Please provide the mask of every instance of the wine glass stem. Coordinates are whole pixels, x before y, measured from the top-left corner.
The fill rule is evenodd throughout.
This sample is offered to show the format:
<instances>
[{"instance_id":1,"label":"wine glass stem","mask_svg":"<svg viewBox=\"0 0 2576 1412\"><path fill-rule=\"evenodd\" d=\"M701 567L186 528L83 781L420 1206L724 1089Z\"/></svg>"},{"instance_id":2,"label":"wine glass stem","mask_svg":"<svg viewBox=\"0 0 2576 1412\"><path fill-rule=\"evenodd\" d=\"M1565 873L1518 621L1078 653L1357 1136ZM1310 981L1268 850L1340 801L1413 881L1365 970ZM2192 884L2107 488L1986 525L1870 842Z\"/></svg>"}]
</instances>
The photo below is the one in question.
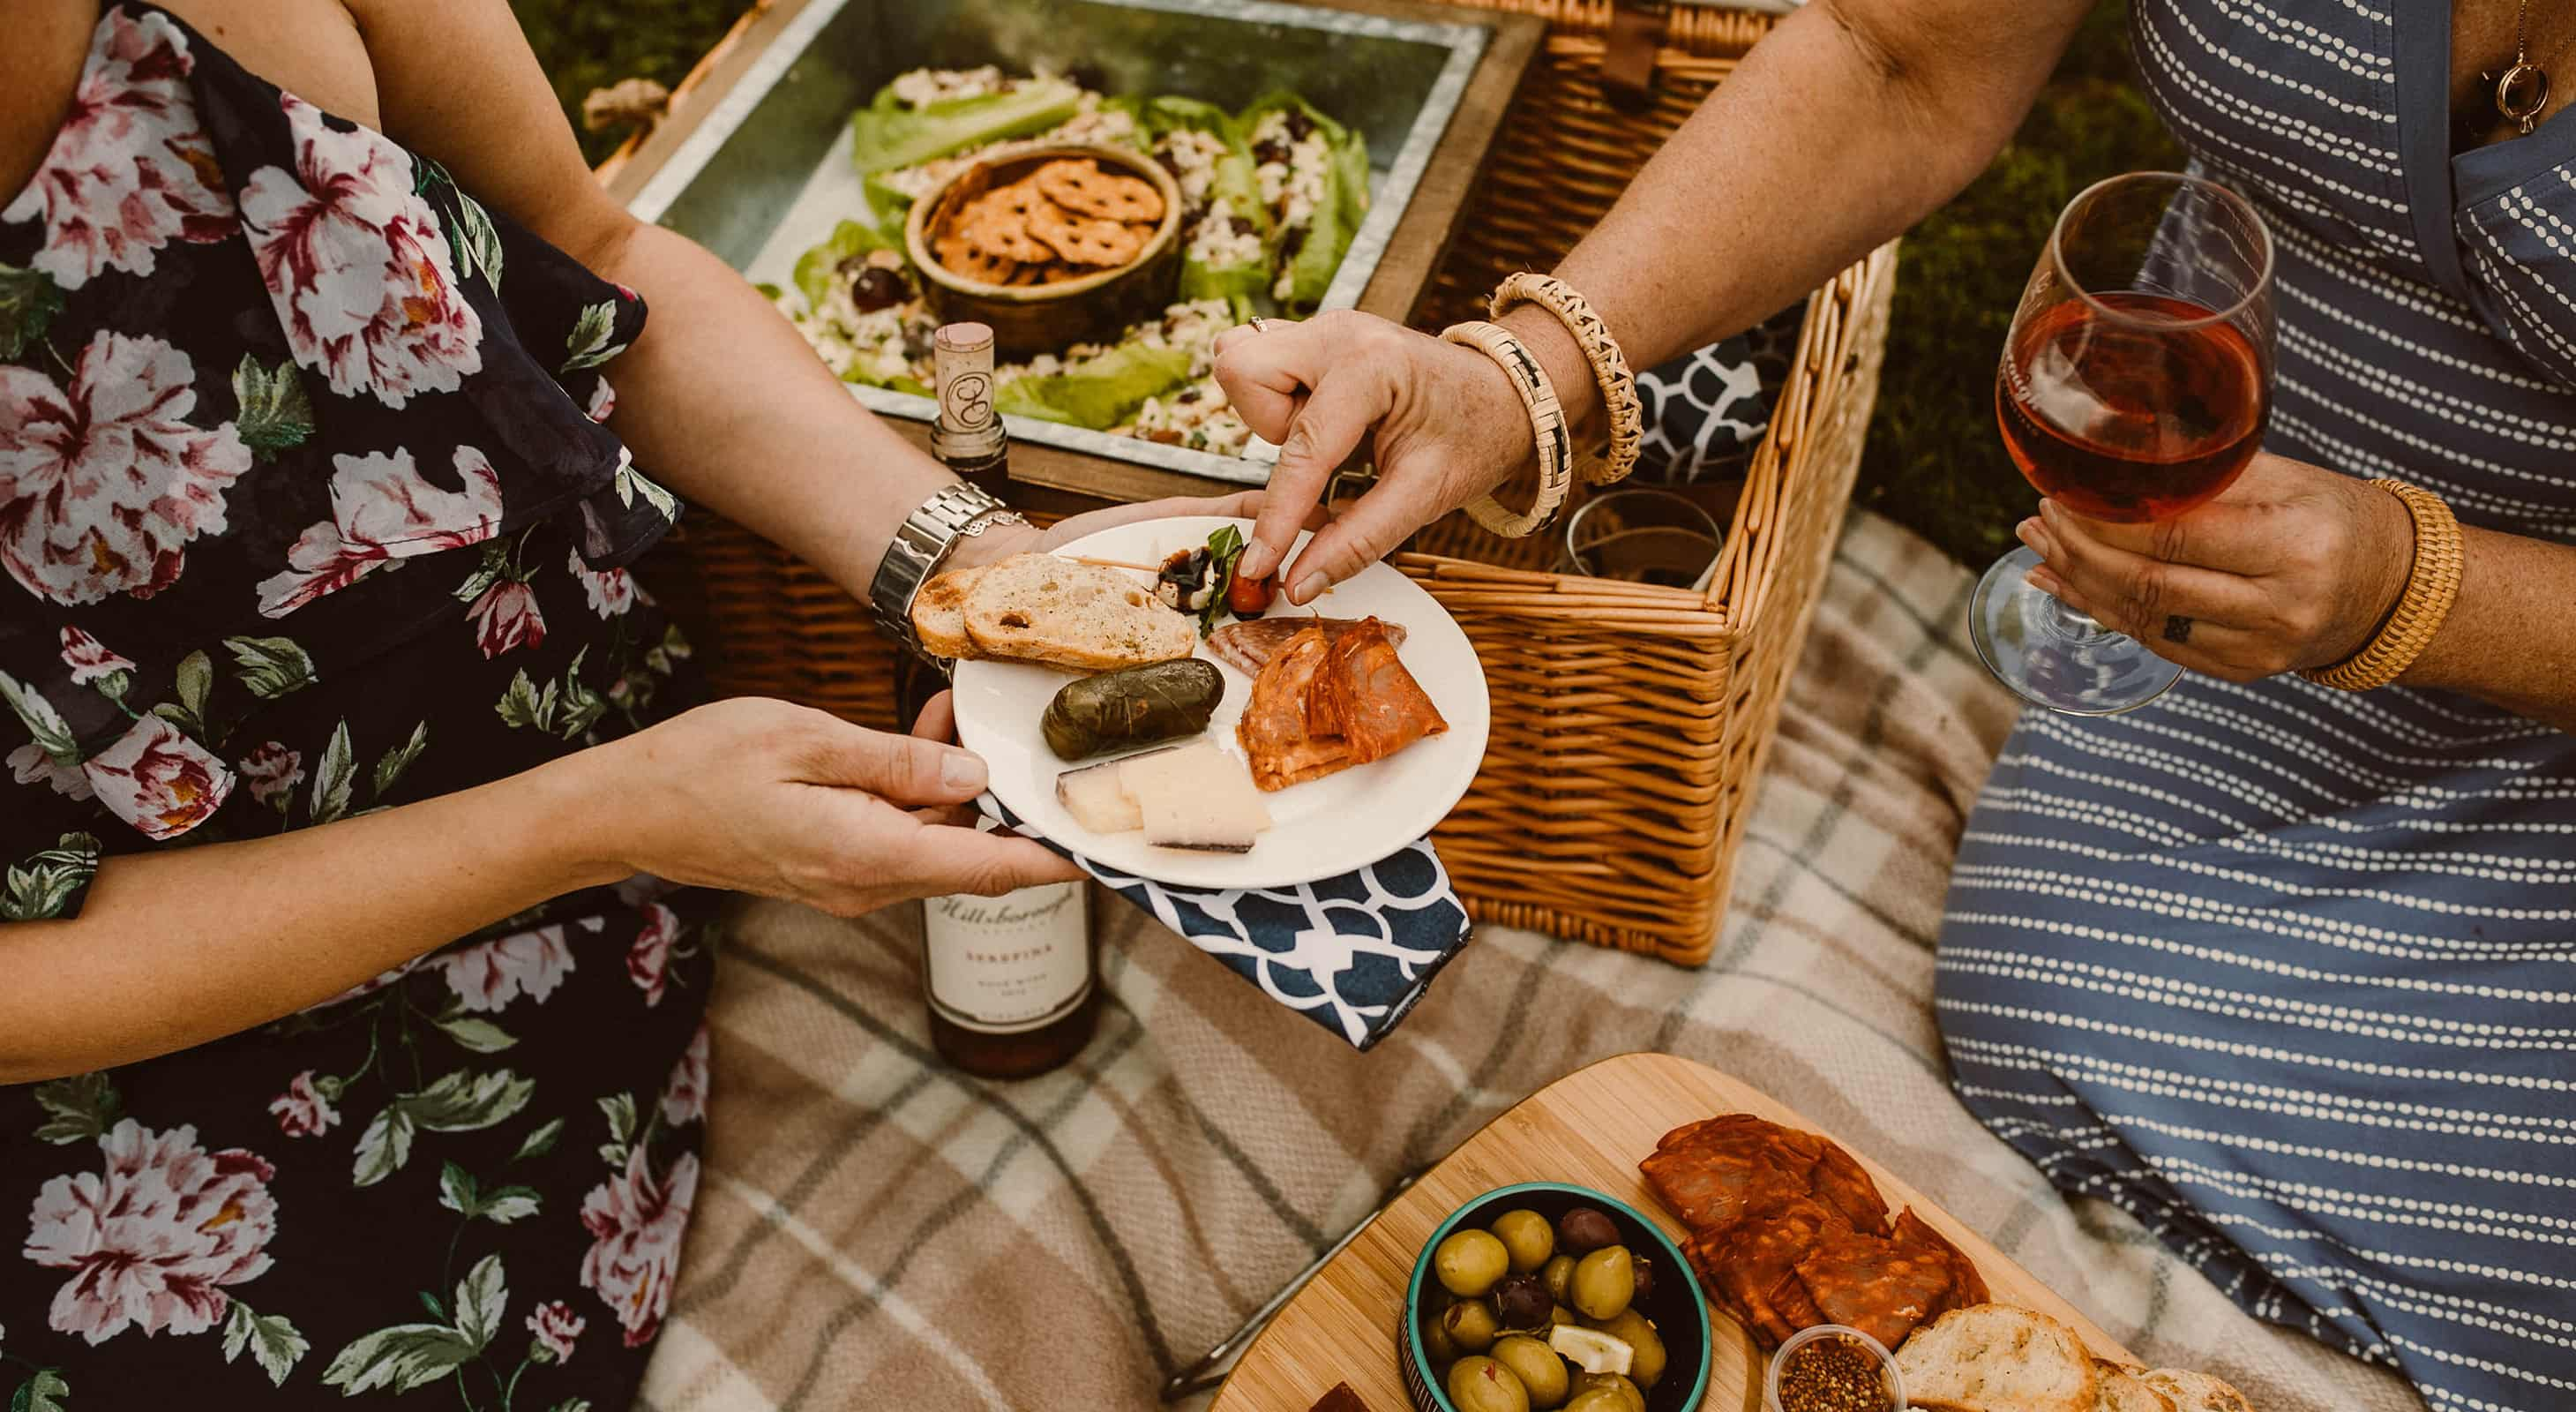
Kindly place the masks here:
<instances>
[{"instance_id":1,"label":"wine glass stem","mask_svg":"<svg viewBox=\"0 0 2576 1412\"><path fill-rule=\"evenodd\" d=\"M2047 595L2044 606L2045 620L2050 631L2063 640L2079 643L2099 643L2122 635L2102 624L2092 616L2071 607L2053 595Z\"/></svg>"}]
</instances>

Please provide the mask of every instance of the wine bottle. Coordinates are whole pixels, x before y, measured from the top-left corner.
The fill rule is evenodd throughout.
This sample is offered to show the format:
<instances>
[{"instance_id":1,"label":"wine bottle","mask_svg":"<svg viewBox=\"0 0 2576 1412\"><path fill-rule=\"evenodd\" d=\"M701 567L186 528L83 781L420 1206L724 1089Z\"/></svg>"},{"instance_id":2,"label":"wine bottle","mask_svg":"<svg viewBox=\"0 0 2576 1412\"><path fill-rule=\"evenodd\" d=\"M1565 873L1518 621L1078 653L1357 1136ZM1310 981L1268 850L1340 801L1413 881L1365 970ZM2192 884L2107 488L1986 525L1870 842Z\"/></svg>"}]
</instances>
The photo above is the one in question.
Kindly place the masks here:
<instances>
[{"instance_id":1,"label":"wine bottle","mask_svg":"<svg viewBox=\"0 0 2576 1412\"><path fill-rule=\"evenodd\" d=\"M1092 900L1086 882L1043 884L990 898L963 894L928 898L923 905L923 984L933 1045L955 1067L985 1078L1025 1078L1059 1068L1082 1050L1096 1028L1098 1001ZM1008 435L992 404L993 331L981 323L952 323L939 328L934 339L934 374L939 413L931 434L933 454L957 475L1007 500Z\"/></svg>"}]
</instances>

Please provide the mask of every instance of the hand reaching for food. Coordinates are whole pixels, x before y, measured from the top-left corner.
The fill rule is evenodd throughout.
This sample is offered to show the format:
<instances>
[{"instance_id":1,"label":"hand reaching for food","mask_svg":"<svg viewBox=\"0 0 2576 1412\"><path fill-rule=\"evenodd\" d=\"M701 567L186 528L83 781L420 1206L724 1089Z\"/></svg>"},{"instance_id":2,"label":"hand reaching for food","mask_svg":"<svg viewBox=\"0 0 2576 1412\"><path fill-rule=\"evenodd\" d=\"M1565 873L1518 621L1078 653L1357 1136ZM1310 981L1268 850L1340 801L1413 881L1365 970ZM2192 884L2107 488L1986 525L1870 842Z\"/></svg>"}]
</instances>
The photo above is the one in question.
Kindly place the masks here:
<instances>
[{"instance_id":1,"label":"hand reaching for food","mask_svg":"<svg viewBox=\"0 0 2576 1412\"><path fill-rule=\"evenodd\" d=\"M795 900L843 916L854 916L913 898L960 893L987 895L1083 876L1073 865L1031 840L975 831L971 803L987 785L984 761L952 743L953 718L945 692L931 702L911 736L868 730L822 712L770 699L740 698L701 707L580 757L609 772L610 831L623 866L679 882Z\"/></svg>"},{"instance_id":2,"label":"hand reaching for food","mask_svg":"<svg viewBox=\"0 0 2576 1412\"><path fill-rule=\"evenodd\" d=\"M1216 374L1234 407L1256 434L1282 445L1242 569L1256 580L1276 575L1290 604L1303 604L1396 549L1413 531L1506 482L1535 458L1531 421L1510 383L1489 357L1357 311L1332 311L1301 323L1265 319L1219 338ZM1365 444L1377 465L1377 483L1349 510L1324 525L1292 564L1284 561L1309 508L1318 504L1336 470Z\"/></svg>"}]
</instances>

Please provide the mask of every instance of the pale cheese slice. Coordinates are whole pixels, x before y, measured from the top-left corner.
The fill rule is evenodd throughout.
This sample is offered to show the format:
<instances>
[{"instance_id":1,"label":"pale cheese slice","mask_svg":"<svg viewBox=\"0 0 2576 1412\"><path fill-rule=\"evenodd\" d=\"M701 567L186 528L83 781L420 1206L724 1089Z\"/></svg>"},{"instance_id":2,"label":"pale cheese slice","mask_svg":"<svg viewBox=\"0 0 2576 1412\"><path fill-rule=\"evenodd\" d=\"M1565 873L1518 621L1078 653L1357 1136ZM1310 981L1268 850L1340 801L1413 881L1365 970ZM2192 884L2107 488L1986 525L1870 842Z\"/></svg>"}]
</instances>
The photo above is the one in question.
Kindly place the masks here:
<instances>
[{"instance_id":1,"label":"pale cheese slice","mask_svg":"<svg viewBox=\"0 0 2576 1412\"><path fill-rule=\"evenodd\" d=\"M1149 845L1198 851L1249 852L1272 820L1244 765L1203 739L1193 744L1121 760L1120 781L1140 812Z\"/></svg>"}]
</instances>

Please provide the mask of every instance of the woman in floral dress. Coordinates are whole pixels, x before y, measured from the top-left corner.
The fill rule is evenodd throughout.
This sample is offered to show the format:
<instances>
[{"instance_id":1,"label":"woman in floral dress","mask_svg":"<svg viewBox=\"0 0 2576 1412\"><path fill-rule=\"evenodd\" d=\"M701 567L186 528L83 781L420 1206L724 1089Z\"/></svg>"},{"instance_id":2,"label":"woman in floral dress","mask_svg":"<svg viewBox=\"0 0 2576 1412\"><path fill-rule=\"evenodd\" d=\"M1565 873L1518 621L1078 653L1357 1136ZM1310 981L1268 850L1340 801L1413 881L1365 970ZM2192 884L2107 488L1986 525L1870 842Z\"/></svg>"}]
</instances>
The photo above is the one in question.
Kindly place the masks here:
<instances>
[{"instance_id":1,"label":"woman in floral dress","mask_svg":"<svg viewBox=\"0 0 2576 1412\"><path fill-rule=\"evenodd\" d=\"M625 1407L666 1306L693 1195L707 1086L708 887L792 897L848 914L920 894L995 890L1068 874L1044 849L959 827L984 767L936 738L887 737L775 702L736 701L686 712L689 649L625 567L672 523L675 490L758 530L862 593L895 527L946 475L859 409L758 295L701 249L630 220L597 190L503 0L12 1L0 55L0 728L0 1060L0 1223L24 1222L16 1251L0 1243L0 1394L14 1409L322 1405L409 1392L475 1409ZM1042 545L1036 530L996 529L959 550L974 559Z\"/></svg>"}]
</instances>

